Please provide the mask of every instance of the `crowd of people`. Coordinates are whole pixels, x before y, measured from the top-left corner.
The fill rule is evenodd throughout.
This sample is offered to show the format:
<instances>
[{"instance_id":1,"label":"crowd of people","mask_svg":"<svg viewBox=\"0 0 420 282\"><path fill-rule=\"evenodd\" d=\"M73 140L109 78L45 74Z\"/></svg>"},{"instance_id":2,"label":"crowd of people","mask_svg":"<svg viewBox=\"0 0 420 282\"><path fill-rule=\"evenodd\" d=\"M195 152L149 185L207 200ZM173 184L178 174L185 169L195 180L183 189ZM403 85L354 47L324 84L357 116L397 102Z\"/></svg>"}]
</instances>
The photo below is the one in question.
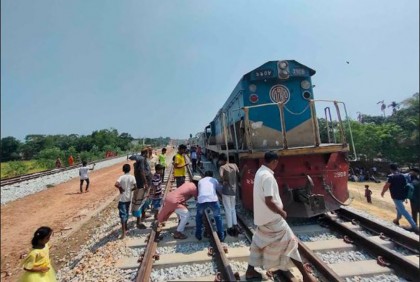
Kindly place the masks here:
<instances>
[{"instance_id":1,"label":"crowd of people","mask_svg":"<svg viewBox=\"0 0 420 282\"><path fill-rule=\"evenodd\" d=\"M157 157L152 148L144 148L139 155L134 155L129 158L134 161L132 176L130 164L124 164L122 168L123 173L116 181L114 185L119 191L118 211L121 223L121 239L127 235L129 214L136 216L136 226L140 229L145 229L144 219L152 215L146 215L146 209L150 208L156 222L154 228L160 229L174 212L177 216L178 224L173 237L182 240L188 237L184 232L191 214L186 201L196 198L196 219L195 238L202 241L203 236L208 236L203 229L203 217L206 209L211 209L219 239L222 243L228 235L236 238L242 231L236 222L236 199L240 177L240 172L236 164L229 162L229 158L224 154L219 155L219 179L215 178L212 171L206 171L203 178L195 173L191 182L185 182L186 168L189 164L186 158L187 146L181 144L173 160L176 188L168 192L164 199L162 185L167 164L165 147ZM254 269L261 266L276 273L288 270L294 264L301 273L304 281L316 281L303 265L298 249L298 240L286 221L288 213L284 210L274 172L278 164L278 155L270 150L264 154L264 162L255 174L253 191L254 207L254 222L257 227L252 240L246 275L246 280L261 280L263 275ZM417 220L419 215L420 184L418 168L413 168L406 174L401 173L396 164L391 164L390 169L391 173L388 177L381 194L382 198L389 189L396 211L395 225L399 225L399 221L403 215L410 224L409 231L418 232ZM49 247L48 242L53 233L52 229L44 226L35 231L32 241L33 249L24 260L23 267L25 271L20 281L56 281L55 274L49 259ZM80 190L82 194L83 182L87 183L85 192L88 192L89 184L88 172L95 167L88 168L85 161L80 170ZM190 160L195 172L201 160L201 150L190 148ZM221 191L228 229L224 230L220 204L216 192ZM365 196L368 202L372 203L370 186L365 184ZM411 214L406 210L403 201L410 200L412 210ZM354 175L367 175L359 169ZM373 174L368 179L376 181Z\"/></svg>"},{"instance_id":2,"label":"crowd of people","mask_svg":"<svg viewBox=\"0 0 420 282\"><path fill-rule=\"evenodd\" d=\"M357 182L361 182L370 181L377 183L380 183L380 180L377 179L378 175L378 173L377 169L374 165L370 170L363 167L359 167L351 168L349 170L349 175L348 177L349 181Z\"/></svg>"}]
</instances>

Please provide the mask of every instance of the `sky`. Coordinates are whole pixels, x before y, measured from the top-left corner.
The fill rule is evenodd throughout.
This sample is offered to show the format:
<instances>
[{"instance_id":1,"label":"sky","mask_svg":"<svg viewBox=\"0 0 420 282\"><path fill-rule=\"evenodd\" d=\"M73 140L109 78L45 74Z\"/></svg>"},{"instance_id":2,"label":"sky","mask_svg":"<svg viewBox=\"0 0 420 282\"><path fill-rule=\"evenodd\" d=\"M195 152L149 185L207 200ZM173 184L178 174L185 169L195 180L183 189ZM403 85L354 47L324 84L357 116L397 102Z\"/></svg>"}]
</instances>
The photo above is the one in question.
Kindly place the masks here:
<instances>
[{"instance_id":1,"label":"sky","mask_svg":"<svg viewBox=\"0 0 420 282\"><path fill-rule=\"evenodd\" d=\"M167 136L182 139L203 130L215 116L244 74L269 61L288 59L295 60L315 70L316 74L312 78L315 98L344 101L351 118L355 119L357 114L382 115L378 101L385 100L385 104L402 101L419 91L419 0L356 0L352 1L330 0L307 1L299 0L230 1L216 0L211 1L165 0L156 1L58 0L1 0L1 137L12 136L21 140L28 134L90 134L95 130L115 128L120 133L127 132L135 138ZM387 108L386 115L391 114L391 109Z\"/></svg>"}]
</instances>

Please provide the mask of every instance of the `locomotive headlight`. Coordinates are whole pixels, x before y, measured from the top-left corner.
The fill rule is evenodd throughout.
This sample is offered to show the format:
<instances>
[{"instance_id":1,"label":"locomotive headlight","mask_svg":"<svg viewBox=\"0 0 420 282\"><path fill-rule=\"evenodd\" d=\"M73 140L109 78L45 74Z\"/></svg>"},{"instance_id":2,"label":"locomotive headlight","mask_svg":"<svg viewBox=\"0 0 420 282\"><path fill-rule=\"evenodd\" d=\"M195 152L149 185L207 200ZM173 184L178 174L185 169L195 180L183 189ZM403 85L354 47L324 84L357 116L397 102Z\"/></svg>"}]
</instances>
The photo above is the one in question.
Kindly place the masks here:
<instances>
[{"instance_id":1,"label":"locomotive headlight","mask_svg":"<svg viewBox=\"0 0 420 282\"><path fill-rule=\"evenodd\" d=\"M254 104L258 102L259 98L257 94L254 93L250 95L249 98L250 102Z\"/></svg>"},{"instance_id":2,"label":"locomotive headlight","mask_svg":"<svg viewBox=\"0 0 420 282\"><path fill-rule=\"evenodd\" d=\"M285 70L281 70L279 74L279 78L281 79L285 79L289 78L289 72Z\"/></svg>"},{"instance_id":3,"label":"locomotive headlight","mask_svg":"<svg viewBox=\"0 0 420 282\"><path fill-rule=\"evenodd\" d=\"M302 97L306 100L310 100L312 97L311 93L309 91L305 91L302 93Z\"/></svg>"},{"instance_id":4,"label":"locomotive headlight","mask_svg":"<svg viewBox=\"0 0 420 282\"><path fill-rule=\"evenodd\" d=\"M309 81L307 80L303 80L301 83L301 88L307 90L311 87L311 85Z\"/></svg>"},{"instance_id":5,"label":"locomotive headlight","mask_svg":"<svg viewBox=\"0 0 420 282\"><path fill-rule=\"evenodd\" d=\"M255 92L257 88L258 87L254 84L250 84L252 85L249 85L249 88L250 92Z\"/></svg>"},{"instance_id":6,"label":"locomotive headlight","mask_svg":"<svg viewBox=\"0 0 420 282\"><path fill-rule=\"evenodd\" d=\"M279 63L280 68L283 69L287 68L288 65L287 62L283 61Z\"/></svg>"}]
</instances>

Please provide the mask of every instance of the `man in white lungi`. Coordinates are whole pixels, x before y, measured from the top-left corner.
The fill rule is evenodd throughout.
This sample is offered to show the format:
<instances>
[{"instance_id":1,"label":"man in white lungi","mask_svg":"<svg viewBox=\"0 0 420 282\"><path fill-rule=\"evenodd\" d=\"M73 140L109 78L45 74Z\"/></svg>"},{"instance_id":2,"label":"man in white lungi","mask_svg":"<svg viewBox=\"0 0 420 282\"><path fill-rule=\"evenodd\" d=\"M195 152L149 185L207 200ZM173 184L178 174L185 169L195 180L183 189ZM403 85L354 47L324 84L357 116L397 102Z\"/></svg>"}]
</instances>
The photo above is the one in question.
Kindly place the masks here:
<instances>
[{"instance_id":1,"label":"man in white lungi","mask_svg":"<svg viewBox=\"0 0 420 282\"><path fill-rule=\"evenodd\" d=\"M278 155L274 152L270 151L265 153L264 159L264 163L257 171L254 179L253 194L254 222L257 228L252 240L250 248L250 255L248 268L246 272L246 279L261 281L262 277L261 273L257 272L254 267L258 266L271 271L286 271L294 264L302 274L304 281L316 281L314 277L307 272L302 262L298 249L298 241L294 234L286 222L287 213L283 210L283 205L279 194L278 185L274 175L274 171L278 163Z\"/></svg>"}]
</instances>

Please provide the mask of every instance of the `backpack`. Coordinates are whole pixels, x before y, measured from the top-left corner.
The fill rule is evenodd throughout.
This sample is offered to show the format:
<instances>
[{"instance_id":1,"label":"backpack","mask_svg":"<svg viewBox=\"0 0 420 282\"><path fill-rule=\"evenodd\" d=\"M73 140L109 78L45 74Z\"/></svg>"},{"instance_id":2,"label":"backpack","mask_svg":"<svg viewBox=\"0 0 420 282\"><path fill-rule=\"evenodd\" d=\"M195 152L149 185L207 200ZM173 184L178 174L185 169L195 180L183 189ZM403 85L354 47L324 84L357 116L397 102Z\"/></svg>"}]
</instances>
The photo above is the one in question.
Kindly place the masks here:
<instances>
[{"instance_id":1,"label":"backpack","mask_svg":"<svg viewBox=\"0 0 420 282\"><path fill-rule=\"evenodd\" d=\"M414 197L414 187L411 181L411 179L409 174L403 174L404 177L406 181L406 183L404 187L406 194L407 192L406 199L413 199Z\"/></svg>"},{"instance_id":2,"label":"backpack","mask_svg":"<svg viewBox=\"0 0 420 282\"><path fill-rule=\"evenodd\" d=\"M407 199L413 199L414 193L414 187L412 183L408 183L408 181L405 186L405 188L407 191Z\"/></svg>"}]
</instances>

